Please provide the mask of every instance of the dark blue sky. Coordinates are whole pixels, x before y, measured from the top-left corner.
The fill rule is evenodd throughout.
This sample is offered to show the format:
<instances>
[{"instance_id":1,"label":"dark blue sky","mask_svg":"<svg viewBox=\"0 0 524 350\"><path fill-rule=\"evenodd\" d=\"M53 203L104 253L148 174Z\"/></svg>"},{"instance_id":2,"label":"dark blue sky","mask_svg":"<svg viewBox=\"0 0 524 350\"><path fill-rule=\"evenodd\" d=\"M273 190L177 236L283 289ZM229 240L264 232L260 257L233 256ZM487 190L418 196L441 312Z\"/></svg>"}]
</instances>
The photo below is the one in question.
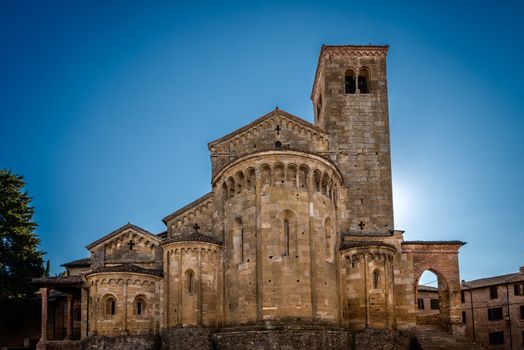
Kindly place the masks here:
<instances>
[{"instance_id":1,"label":"dark blue sky","mask_svg":"<svg viewBox=\"0 0 524 350\"><path fill-rule=\"evenodd\" d=\"M312 121L312 110L309 95L321 44L389 44L388 73L396 229L406 230L405 239L445 240L460 239L469 242L461 251L461 272L464 279L514 272L524 263L524 151L524 89L523 8L518 1L437 2L438 7L404 2L329 1L309 2L212 2L106 1L0 1L0 166L25 176L35 206L42 246L51 260L54 272L60 272L59 264L88 255L84 246L129 221L157 233L164 229L161 218L210 190L210 164L207 143L277 107Z\"/></svg>"}]
</instances>

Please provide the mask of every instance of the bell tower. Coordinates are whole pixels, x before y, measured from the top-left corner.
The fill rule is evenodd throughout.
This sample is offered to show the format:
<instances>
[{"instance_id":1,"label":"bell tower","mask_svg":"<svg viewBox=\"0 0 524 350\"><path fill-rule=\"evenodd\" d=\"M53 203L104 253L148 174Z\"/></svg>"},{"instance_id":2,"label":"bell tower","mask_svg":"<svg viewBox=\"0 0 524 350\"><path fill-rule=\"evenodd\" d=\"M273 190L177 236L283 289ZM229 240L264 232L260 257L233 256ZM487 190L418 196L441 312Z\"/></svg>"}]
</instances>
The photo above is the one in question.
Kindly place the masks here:
<instances>
[{"instance_id":1,"label":"bell tower","mask_svg":"<svg viewBox=\"0 0 524 350\"><path fill-rule=\"evenodd\" d=\"M315 124L329 132L329 156L338 166L344 177L344 187L341 193L341 223L340 230L354 234L379 235L387 234L394 229L393 214L389 126L386 66L387 46L358 46L354 45L334 46L323 45L321 49L311 97L314 106Z\"/></svg>"}]
</instances>

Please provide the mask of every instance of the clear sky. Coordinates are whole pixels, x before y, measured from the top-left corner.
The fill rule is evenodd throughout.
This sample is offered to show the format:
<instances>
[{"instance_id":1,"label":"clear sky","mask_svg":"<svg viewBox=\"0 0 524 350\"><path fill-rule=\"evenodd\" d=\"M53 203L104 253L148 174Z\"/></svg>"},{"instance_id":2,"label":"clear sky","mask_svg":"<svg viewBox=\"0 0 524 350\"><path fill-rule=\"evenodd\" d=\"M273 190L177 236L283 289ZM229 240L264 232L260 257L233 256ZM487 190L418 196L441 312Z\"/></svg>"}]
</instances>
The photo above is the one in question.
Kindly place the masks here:
<instances>
[{"instance_id":1,"label":"clear sky","mask_svg":"<svg viewBox=\"0 0 524 350\"><path fill-rule=\"evenodd\" d=\"M34 203L40 238L55 273L61 271L60 264L87 256L84 246L130 221L157 234L165 228L160 219L210 190L210 162L207 143L278 107L312 122L312 108L309 96L321 44L389 44L388 75L396 229L405 230L406 240L436 240L459 239L469 242L460 252L462 279L516 272L524 262L524 88L523 8L518 1L437 1L434 6L398 1L240 2L82 1L0 1L0 166L25 176Z\"/></svg>"}]
</instances>

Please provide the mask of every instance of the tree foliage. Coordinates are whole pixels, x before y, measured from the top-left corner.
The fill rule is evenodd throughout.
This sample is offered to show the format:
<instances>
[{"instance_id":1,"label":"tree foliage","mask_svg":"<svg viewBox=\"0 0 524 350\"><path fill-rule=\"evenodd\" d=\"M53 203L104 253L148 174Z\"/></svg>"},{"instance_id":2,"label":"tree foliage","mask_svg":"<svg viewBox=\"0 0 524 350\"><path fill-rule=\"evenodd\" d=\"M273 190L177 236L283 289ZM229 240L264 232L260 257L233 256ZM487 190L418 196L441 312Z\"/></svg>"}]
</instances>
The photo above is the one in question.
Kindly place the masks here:
<instances>
[{"instance_id":1,"label":"tree foliage","mask_svg":"<svg viewBox=\"0 0 524 350\"><path fill-rule=\"evenodd\" d=\"M0 169L0 300L17 298L29 296L34 292L34 288L31 284L31 278L40 277L44 274L42 252L38 250L39 240L35 232L37 224L33 220L34 209L31 205L31 199L24 189L25 183L22 176L13 174L8 170Z\"/></svg>"}]
</instances>

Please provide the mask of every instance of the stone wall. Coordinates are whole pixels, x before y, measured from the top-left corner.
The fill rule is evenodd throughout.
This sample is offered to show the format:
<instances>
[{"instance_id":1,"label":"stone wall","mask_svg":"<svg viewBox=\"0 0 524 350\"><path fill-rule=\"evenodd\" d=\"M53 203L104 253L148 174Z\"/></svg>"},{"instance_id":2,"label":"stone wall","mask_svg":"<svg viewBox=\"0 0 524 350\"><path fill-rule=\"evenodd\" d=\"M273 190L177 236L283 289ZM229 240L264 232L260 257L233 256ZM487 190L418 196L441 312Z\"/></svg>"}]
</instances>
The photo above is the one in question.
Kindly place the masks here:
<instances>
[{"instance_id":1,"label":"stone wall","mask_svg":"<svg viewBox=\"0 0 524 350\"><path fill-rule=\"evenodd\" d=\"M213 193L209 193L204 196L178 210L164 219L168 230L168 237L172 237L177 234L190 233L194 231L193 225L198 224L200 228L200 231L210 235L218 239L222 239L214 234L213 227L214 198Z\"/></svg>"},{"instance_id":2,"label":"stone wall","mask_svg":"<svg viewBox=\"0 0 524 350\"><path fill-rule=\"evenodd\" d=\"M221 322L222 316L222 247L215 244L203 242L185 241L181 242L174 242L163 245L164 250L165 291L166 304L164 305L165 321L163 328L169 328L179 326L196 326L217 327Z\"/></svg>"},{"instance_id":3,"label":"stone wall","mask_svg":"<svg viewBox=\"0 0 524 350\"><path fill-rule=\"evenodd\" d=\"M407 259L410 263L412 270L411 275L413 279L412 289L415 295L412 302L415 304L418 292L418 282L423 272L428 270L437 275L439 288L439 298L440 316L442 320L441 324L452 331L454 335L465 335L465 329L461 319L461 290L459 273L458 254L458 250L464 243L459 241L443 242L418 242L403 242L402 248Z\"/></svg>"},{"instance_id":4,"label":"stone wall","mask_svg":"<svg viewBox=\"0 0 524 350\"><path fill-rule=\"evenodd\" d=\"M161 348L160 338L157 336L147 335L145 336L92 336L85 339L81 342L81 349L84 350L127 350L131 349L136 350L157 350Z\"/></svg>"},{"instance_id":5,"label":"stone wall","mask_svg":"<svg viewBox=\"0 0 524 350\"><path fill-rule=\"evenodd\" d=\"M162 332L161 343L164 350L205 350L218 349L212 345L213 343L211 335L214 331L214 329L208 328L170 328Z\"/></svg>"},{"instance_id":6,"label":"stone wall","mask_svg":"<svg viewBox=\"0 0 524 350\"><path fill-rule=\"evenodd\" d=\"M89 302L88 331L90 335L120 335L124 334L135 335L142 335L156 333L160 328L162 321L162 299L163 283L161 277L127 272L112 272L110 273L98 273L89 275L86 280L89 285ZM109 303L110 298L114 299L115 305L113 315ZM137 311L138 301L142 301L140 315Z\"/></svg>"},{"instance_id":7,"label":"stone wall","mask_svg":"<svg viewBox=\"0 0 524 350\"><path fill-rule=\"evenodd\" d=\"M366 327L383 328L392 328L395 323L394 272L393 260L398 253L393 246L376 242L355 242L341 253L340 270L343 292L343 303L344 311L343 315L344 321L351 329L361 329Z\"/></svg>"},{"instance_id":8,"label":"stone wall","mask_svg":"<svg viewBox=\"0 0 524 350\"><path fill-rule=\"evenodd\" d=\"M466 319L466 336L474 341L492 349L500 349L517 348L524 343L524 314L520 311L524 306L524 295L515 295L514 284L524 284L524 275L518 279L514 278L515 283L511 283L491 286L497 290L497 297L491 298L489 285L479 288L464 290L464 301L461 306ZM504 332L504 343L499 345L490 345L489 338L489 334L495 332ZM488 315L488 310L495 308L502 308L502 319L498 320L489 320Z\"/></svg>"},{"instance_id":9,"label":"stone wall","mask_svg":"<svg viewBox=\"0 0 524 350\"><path fill-rule=\"evenodd\" d=\"M224 242L224 318L226 326L264 320L293 319L309 320L319 319L337 322L339 318L339 303L337 269L336 264L338 240L337 213L336 208L341 177L334 165L322 157L297 151L284 150L260 152L237 160L219 172L213 180L217 221L215 225L215 232L223 232Z\"/></svg>"},{"instance_id":10,"label":"stone wall","mask_svg":"<svg viewBox=\"0 0 524 350\"><path fill-rule=\"evenodd\" d=\"M161 238L150 233L132 224L127 224L98 241L87 246L91 253L90 261L92 269L107 266L113 266L119 264L133 264L150 269L162 269L162 252L159 245Z\"/></svg>"},{"instance_id":11,"label":"stone wall","mask_svg":"<svg viewBox=\"0 0 524 350\"><path fill-rule=\"evenodd\" d=\"M310 123L283 111L276 109L267 115L260 118L251 124L219 139L210 143L209 148L211 153L212 169L212 177L231 162L249 153L266 150L273 150L277 148L302 150L309 152L326 152L328 148L328 139L324 130L313 127ZM280 146L276 146L278 141Z\"/></svg>"},{"instance_id":12,"label":"stone wall","mask_svg":"<svg viewBox=\"0 0 524 350\"><path fill-rule=\"evenodd\" d=\"M315 108L315 124L325 129L329 135L329 156L338 166L342 172L347 193L345 205L347 211L341 224L342 231L360 231L368 233L386 233L394 229L393 214L388 106L386 67L387 48L383 47L362 48L354 47L322 47L312 98ZM359 76L366 76L368 88L367 93L360 92L358 88L352 93L345 93L345 76L348 69L357 81Z\"/></svg>"},{"instance_id":13,"label":"stone wall","mask_svg":"<svg viewBox=\"0 0 524 350\"><path fill-rule=\"evenodd\" d=\"M311 349L334 350L346 349L351 350L396 350L407 349L410 336L399 332L369 329L359 332L350 332L341 328L317 324L293 323L281 323L277 324L263 324L223 329L219 330L208 328L173 328L163 331L161 336L116 336L112 337L98 336L93 336L82 341L81 345L83 350L125 350L123 349L152 350L162 349L169 350L267 350L295 350Z\"/></svg>"}]
</instances>

